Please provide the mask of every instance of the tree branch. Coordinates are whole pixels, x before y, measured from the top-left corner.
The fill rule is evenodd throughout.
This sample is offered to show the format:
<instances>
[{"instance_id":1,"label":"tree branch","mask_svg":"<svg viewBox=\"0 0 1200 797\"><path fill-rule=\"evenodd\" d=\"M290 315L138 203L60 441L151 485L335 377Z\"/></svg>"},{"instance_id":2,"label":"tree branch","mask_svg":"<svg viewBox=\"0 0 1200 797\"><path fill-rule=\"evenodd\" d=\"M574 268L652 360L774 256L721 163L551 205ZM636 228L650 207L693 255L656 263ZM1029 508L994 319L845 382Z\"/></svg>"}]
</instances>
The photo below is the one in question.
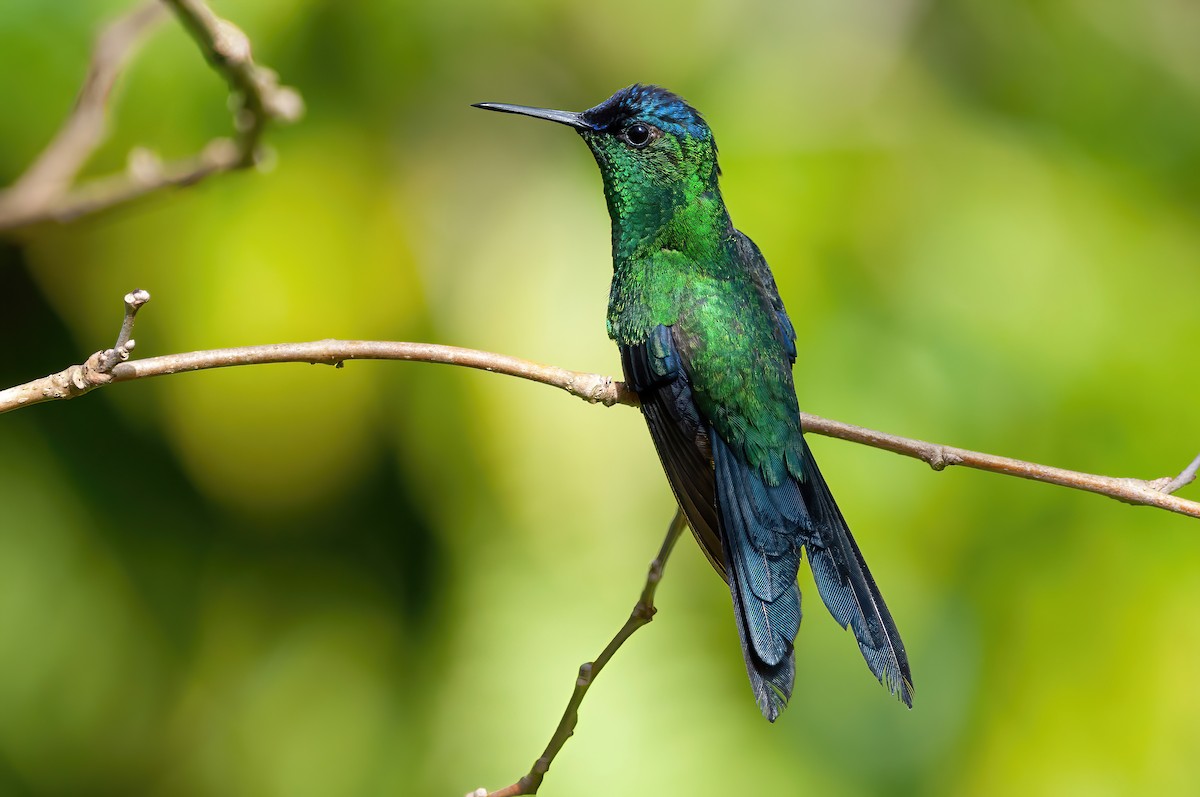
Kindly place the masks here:
<instances>
[{"instance_id":1,"label":"tree branch","mask_svg":"<svg viewBox=\"0 0 1200 797\"><path fill-rule=\"evenodd\" d=\"M592 403L637 405L637 396L622 383L605 376L548 366L498 354L443 345L400 342L323 340L314 342L228 348L129 360L135 342L131 339L136 313L151 297L141 289L125 295L125 315L114 348L92 354L84 363L0 392L0 413L52 400L73 398L106 384L183 372L240 365L291 362L342 366L346 360L365 359L405 360L448 364L496 372L553 386ZM1200 455L1177 476L1150 481L1087 474L901 437L802 413L804 431L834 437L923 460L936 470L957 465L1099 493L1128 503L1153 506L1200 519L1200 504L1170 494L1194 480L1200 468ZM544 753L518 781L493 793L481 788L467 797L513 797L536 794L548 769L578 724L578 710L594 679L625 641L655 615L654 598L666 561L686 522L678 510L656 559L652 562L644 589L629 618L595 661L582 665L574 692Z\"/></svg>"},{"instance_id":2,"label":"tree branch","mask_svg":"<svg viewBox=\"0 0 1200 797\"><path fill-rule=\"evenodd\" d=\"M408 342L333 340L227 348L112 362L110 352L98 352L83 363L0 392L0 413L52 400L73 398L106 384L184 372L232 366L289 362L341 366L346 360L401 360L448 364L499 373L553 386L593 404L638 406L637 396L621 382L607 376L544 365L505 355L445 345ZM1151 506L1200 519L1200 503L1180 498L1171 493L1194 480L1200 467L1200 456L1177 476L1148 480L1089 474L893 435L802 412L801 421L805 432L841 439L922 460L938 471L954 465L1023 478L1104 495L1130 504ZM144 295L138 306L150 298L142 290L126 296ZM100 368L101 362L110 364L107 370Z\"/></svg>"},{"instance_id":3,"label":"tree branch","mask_svg":"<svg viewBox=\"0 0 1200 797\"><path fill-rule=\"evenodd\" d=\"M164 188L196 183L213 174L251 166L257 161L263 132L270 121L293 122L303 114L303 101L295 90L279 85L275 73L254 63L248 38L233 24L219 18L199 0L153 0L138 6L106 27L97 38L89 69L75 106L55 138L17 181L0 195L0 233L50 221L62 222L126 203ZM224 77L239 100L235 120L237 140L217 139L209 143L199 155L164 164L148 150L137 148L131 152L127 172L92 180L72 188L77 174L107 135L106 107L119 74L150 31L163 17L164 6L169 6L197 42L209 63Z\"/></svg>"},{"instance_id":4,"label":"tree branch","mask_svg":"<svg viewBox=\"0 0 1200 797\"><path fill-rule=\"evenodd\" d=\"M578 722L578 711L590 687L603 668L632 634L652 620L657 610L654 604L654 597L668 559L678 538L686 527L686 521L681 511L677 510L655 560L651 562L643 590L627 621L595 660L582 665L570 700L542 756L535 761L530 771L511 785L493 792L478 789L466 797L513 797L536 794L546 773L566 742L571 737Z\"/></svg>"}]
</instances>

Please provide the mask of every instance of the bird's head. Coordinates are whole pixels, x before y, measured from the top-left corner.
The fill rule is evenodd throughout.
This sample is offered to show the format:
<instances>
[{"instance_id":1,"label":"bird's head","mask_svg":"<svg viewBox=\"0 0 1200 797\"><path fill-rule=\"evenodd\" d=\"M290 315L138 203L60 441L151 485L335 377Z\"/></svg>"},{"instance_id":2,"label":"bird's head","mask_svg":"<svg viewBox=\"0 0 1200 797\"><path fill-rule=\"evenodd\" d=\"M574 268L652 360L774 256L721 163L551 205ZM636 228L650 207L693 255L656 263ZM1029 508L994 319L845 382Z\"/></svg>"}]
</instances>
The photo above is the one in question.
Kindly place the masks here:
<instances>
[{"instance_id":1,"label":"bird's head","mask_svg":"<svg viewBox=\"0 0 1200 797\"><path fill-rule=\"evenodd\" d=\"M600 167L610 201L614 192L628 199L639 196L645 201L662 194L691 195L714 188L719 172L715 140L709 128L699 113L677 95L657 86L636 84L620 90L599 105L579 113L496 103L479 103L475 107L553 121L576 129L591 149Z\"/></svg>"}]
</instances>

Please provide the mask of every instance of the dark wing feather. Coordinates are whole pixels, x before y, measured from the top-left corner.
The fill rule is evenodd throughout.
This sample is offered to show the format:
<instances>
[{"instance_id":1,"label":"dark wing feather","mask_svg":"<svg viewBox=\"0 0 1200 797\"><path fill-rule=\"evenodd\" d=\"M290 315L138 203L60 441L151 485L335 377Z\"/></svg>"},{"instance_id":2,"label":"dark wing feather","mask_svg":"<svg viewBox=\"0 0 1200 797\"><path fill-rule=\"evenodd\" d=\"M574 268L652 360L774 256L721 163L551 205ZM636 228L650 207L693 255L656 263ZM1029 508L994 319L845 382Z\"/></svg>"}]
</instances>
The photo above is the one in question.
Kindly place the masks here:
<instances>
[{"instance_id":1,"label":"dark wing feather","mask_svg":"<svg viewBox=\"0 0 1200 797\"><path fill-rule=\"evenodd\" d=\"M717 516L708 427L700 418L668 328L661 326L653 330L648 340L635 346L620 346L625 381L639 396L641 408L670 484L700 546L717 571L726 578L724 557Z\"/></svg>"}]
</instances>

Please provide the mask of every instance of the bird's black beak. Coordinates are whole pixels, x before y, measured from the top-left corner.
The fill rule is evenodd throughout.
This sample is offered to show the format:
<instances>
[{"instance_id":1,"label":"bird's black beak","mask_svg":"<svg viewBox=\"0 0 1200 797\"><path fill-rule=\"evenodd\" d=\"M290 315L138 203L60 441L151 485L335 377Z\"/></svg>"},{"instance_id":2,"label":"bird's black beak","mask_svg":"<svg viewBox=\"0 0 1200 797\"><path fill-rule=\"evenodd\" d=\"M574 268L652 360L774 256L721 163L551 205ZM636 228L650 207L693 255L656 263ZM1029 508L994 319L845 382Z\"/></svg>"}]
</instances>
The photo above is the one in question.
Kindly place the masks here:
<instances>
[{"instance_id":1,"label":"bird's black beak","mask_svg":"<svg viewBox=\"0 0 1200 797\"><path fill-rule=\"evenodd\" d=\"M594 126L587 122L580 113L508 104L487 102L473 104L473 107L500 112L522 115L555 122L569 126L579 130L595 130Z\"/></svg>"}]
</instances>

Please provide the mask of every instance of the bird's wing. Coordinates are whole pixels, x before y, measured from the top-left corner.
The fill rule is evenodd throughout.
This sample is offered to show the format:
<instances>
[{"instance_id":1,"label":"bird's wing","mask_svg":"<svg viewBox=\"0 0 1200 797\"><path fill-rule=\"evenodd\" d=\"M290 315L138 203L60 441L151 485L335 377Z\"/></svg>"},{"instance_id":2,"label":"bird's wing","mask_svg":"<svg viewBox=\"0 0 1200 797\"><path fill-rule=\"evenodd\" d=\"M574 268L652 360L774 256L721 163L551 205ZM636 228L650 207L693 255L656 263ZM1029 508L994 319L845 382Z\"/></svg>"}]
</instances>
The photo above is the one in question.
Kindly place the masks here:
<instances>
[{"instance_id":1,"label":"bird's wing","mask_svg":"<svg viewBox=\"0 0 1200 797\"><path fill-rule=\"evenodd\" d=\"M693 400L691 386L680 366L680 360L668 327L659 326L640 345L620 347L623 369L627 383L639 396L642 411L672 489L703 551L721 576L727 578L716 508L708 425L702 421Z\"/></svg>"},{"instance_id":2,"label":"bird's wing","mask_svg":"<svg viewBox=\"0 0 1200 797\"><path fill-rule=\"evenodd\" d=\"M796 580L800 557L796 525L805 522L804 505L794 481L768 488L758 470L750 467L714 434L693 400L692 386L673 335L682 333L674 327L657 326L642 344L620 347L626 379L640 397L642 409L669 480L695 534L710 560L730 585L736 621L752 687L762 713L773 721L786 705L794 683L793 641L800 623L800 598Z\"/></svg>"}]
</instances>

